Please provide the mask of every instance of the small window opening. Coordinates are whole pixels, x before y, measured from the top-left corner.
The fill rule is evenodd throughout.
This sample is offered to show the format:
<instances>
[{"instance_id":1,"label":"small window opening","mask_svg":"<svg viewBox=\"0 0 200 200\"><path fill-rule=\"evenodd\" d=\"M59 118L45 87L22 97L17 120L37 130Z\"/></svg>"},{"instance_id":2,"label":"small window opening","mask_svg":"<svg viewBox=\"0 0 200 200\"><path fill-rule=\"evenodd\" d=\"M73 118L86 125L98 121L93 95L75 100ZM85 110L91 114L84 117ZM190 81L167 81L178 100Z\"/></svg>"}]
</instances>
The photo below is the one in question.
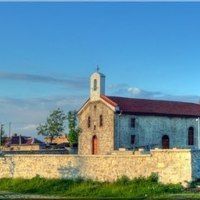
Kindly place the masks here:
<instances>
[{"instance_id":1,"label":"small window opening","mask_svg":"<svg viewBox=\"0 0 200 200\"><path fill-rule=\"evenodd\" d=\"M99 123L100 126L103 126L103 116L101 114L99 120L100 120Z\"/></svg>"},{"instance_id":2,"label":"small window opening","mask_svg":"<svg viewBox=\"0 0 200 200\"><path fill-rule=\"evenodd\" d=\"M131 118L131 127L134 128L135 128L135 118Z\"/></svg>"},{"instance_id":3,"label":"small window opening","mask_svg":"<svg viewBox=\"0 0 200 200\"><path fill-rule=\"evenodd\" d=\"M88 120L88 128L90 128L91 124L91 119L89 115Z\"/></svg>"},{"instance_id":4,"label":"small window opening","mask_svg":"<svg viewBox=\"0 0 200 200\"><path fill-rule=\"evenodd\" d=\"M94 79L94 91L98 90L97 89L97 79Z\"/></svg>"},{"instance_id":5,"label":"small window opening","mask_svg":"<svg viewBox=\"0 0 200 200\"><path fill-rule=\"evenodd\" d=\"M188 145L194 145L194 128L192 127L191 126L188 130Z\"/></svg>"},{"instance_id":6,"label":"small window opening","mask_svg":"<svg viewBox=\"0 0 200 200\"><path fill-rule=\"evenodd\" d=\"M134 145L135 143L135 135L131 135L131 144Z\"/></svg>"}]
</instances>

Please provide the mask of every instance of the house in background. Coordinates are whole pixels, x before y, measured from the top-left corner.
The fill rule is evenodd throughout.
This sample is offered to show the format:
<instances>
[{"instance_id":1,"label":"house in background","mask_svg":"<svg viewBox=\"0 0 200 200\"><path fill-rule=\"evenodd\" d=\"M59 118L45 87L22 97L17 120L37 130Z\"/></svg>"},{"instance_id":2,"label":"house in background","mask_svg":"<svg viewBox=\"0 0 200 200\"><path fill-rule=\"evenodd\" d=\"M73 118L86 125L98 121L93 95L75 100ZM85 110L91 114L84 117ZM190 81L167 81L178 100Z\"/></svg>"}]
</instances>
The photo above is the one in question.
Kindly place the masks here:
<instances>
[{"instance_id":1,"label":"house in background","mask_svg":"<svg viewBox=\"0 0 200 200\"><path fill-rule=\"evenodd\" d=\"M68 147L69 147L69 142L67 136L64 134L60 135L62 136L55 137L52 141L51 143L51 139L49 137L45 137L44 139L46 144L47 144L47 147L55 149L64 149Z\"/></svg>"},{"instance_id":2,"label":"house in background","mask_svg":"<svg viewBox=\"0 0 200 200\"><path fill-rule=\"evenodd\" d=\"M4 151L25 151L40 150L45 148L45 143L35 138L15 134L15 135L8 139L7 140L3 148Z\"/></svg>"},{"instance_id":3,"label":"house in background","mask_svg":"<svg viewBox=\"0 0 200 200\"><path fill-rule=\"evenodd\" d=\"M63 135L57 137L52 140L52 143L60 144L65 143L69 143L67 136L63 134ZM45 137L44 139L46 143L51 143L51 141L49 137Z\"/></svg>"}]
</instances>

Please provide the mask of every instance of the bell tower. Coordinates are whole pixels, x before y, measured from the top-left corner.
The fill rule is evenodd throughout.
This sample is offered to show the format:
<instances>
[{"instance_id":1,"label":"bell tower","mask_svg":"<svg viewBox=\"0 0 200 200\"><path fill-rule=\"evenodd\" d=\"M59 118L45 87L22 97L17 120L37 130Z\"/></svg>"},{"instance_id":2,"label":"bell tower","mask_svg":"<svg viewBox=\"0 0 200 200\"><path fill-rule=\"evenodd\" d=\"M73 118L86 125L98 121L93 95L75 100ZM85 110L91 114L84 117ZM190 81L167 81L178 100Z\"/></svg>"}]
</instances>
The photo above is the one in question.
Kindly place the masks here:
<instances>
[{"instance_id":1,"label":"bell tower","mask_svg":"<svg viewBox=\"0 0 200 200\"><path fill-rule=\"evenodd\" d=\"M91 75L90 80L90 99L93 101L95 101L99 99L100 97L100 95L105 95L105 75L99 72L99 67L97 67L97 71Z\"/></svg>"}]
</instances>

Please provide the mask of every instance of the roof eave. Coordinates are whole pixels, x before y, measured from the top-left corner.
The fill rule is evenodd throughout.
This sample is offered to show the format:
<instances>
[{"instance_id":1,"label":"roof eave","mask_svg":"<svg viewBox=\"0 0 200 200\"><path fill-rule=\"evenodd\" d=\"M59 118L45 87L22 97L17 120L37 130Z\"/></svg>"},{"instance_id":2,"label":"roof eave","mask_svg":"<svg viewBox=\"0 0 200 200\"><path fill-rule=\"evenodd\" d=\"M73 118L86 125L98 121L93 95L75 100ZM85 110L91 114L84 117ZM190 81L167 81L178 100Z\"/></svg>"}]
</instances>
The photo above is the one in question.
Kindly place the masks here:
<instances>
[{"instance_id":1,"label":"roof eave","mask_svg":"<svg viewBox=\"0 0 200 200\"><path fill-rule=\"evenodd\" d=\"M121 114L126 115L136 115L155 116L170 117L177 117L181 118L179 117L186 118L196 118L200 117L200 115L194 115L178 114L174 114L158 113L152 113L140 112L136 112L124 111L120 110L115 112L118 114L121 113Z\"/></svg>"}]
</instances>

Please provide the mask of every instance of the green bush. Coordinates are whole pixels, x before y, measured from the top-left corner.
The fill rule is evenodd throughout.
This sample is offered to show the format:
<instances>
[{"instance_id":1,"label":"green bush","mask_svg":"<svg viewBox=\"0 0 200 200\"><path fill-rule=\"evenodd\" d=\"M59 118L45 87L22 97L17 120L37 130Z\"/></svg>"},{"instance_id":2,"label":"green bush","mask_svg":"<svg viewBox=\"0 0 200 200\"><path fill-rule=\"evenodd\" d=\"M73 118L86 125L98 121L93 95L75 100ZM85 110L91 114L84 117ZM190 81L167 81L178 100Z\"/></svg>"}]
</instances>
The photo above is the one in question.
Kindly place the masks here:
<instances>
[{"instance_id":1,"label":"green bush","mask_svg":"<svg viewBox=\"0 0 200 200\"><path fill-rule=\"evenodd\" d=\"M149 181L154 182L158 182L159 178L158 173L151 173L151 174L148 178Z\"/></svg>"},{"instance_id":2,"label":"green bush","mask_svg":"<svg viewBox=\"0 0 200 200\"><path fill-rule=\"evenodd\" d=\"M121 176L123 177L118 178L116 182L117 184L121 184L124 185L128 183L129 181L130 183L130 179L126 176Z\"/></svg>"}]
</instances>

